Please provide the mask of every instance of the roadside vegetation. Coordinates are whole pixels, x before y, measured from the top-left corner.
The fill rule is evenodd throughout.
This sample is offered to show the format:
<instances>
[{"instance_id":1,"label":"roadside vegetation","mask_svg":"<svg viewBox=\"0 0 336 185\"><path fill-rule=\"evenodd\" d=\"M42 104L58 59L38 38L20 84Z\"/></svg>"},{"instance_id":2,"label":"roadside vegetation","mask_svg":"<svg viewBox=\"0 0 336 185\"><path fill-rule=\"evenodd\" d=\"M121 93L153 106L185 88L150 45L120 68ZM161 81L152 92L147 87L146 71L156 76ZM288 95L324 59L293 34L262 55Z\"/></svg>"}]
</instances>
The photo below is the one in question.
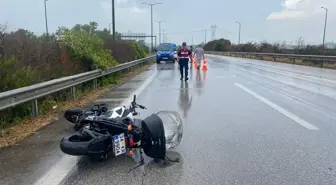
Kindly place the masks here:
<instances>
[{"instance_id":1,"label":"roadside vegetation","mask_svg":"<svg viewBox=\"0 0 336 185\"><path fill-rule=\"evenodd\" d=\"M6 25L0 25L0 92L2 92L50 80L98 69L105 69L119 64L146 57L148 54L148 48L142 43L135 41L120 40L120 34L116 35L117 40L113 41L113 37L107 29L97 30L98 23L94 22L89 22L88 24L80 25L78 24L71 28L61 27L54 33L47 35L41 35L39 36L28 30L21 29L10 32ZM30 116L31 112L31 102L0 112L0 137L7 133L3 130L11 126L21 122ZM38 100L39 114L42 115L51 111L62 102L66 102L73 98L69 90L60 91ZM99 87L112 84L117 84L125 72L120 73L100 78L98 82ZM76 87L76 96L79 97L92 90L92 82L88 82Z\"/></svg>"},{"instance_id":2,"label":"roadside vegetation","mask_svg":"<svg viewBox=\"0 0 336 185\"><path fill-rule=\"evenodd\" d=\"M237 44L232 44L230 40L224 39L220 39L211 41L205 44L201 44L205 51L211 51L234 52L249 52L272 53L292 54L311 55L336 55L336 45L330 46L328 48L324 49L322 45L313 45L305 44L305 41L300 37L297 42L295 46L289 47L286 42L278 43L274 43L272 44L265 41L259 43L255 42L250 42L242 44L236 45ZM316 66L320 66L321 61L297 60L296 59L295 63L301 65ZM276 59L277 62L293 63L293 61L289 59ZM331 63L327 63L322 67L332 68L336 68L336 64ZM263 60L273 60L273 58L262 57ZM238 57L247 57L245 56L237 56Z\"/></svg>"}]
</instances>

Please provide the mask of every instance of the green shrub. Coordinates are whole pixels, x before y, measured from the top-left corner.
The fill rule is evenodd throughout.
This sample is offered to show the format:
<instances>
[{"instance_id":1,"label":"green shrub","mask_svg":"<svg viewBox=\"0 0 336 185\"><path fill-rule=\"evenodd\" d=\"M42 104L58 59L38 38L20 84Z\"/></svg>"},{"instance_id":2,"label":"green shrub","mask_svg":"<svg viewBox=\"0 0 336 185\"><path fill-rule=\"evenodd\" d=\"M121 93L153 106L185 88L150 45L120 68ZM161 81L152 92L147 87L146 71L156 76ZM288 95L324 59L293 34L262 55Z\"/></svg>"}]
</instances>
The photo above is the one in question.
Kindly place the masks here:
<instances>
[{"instance_id":1,"label":"green shrub","mask_svg":"<svg viewBox=\"0 0 336 185\"><path fill-rule=\"evenodd\" d=\"M138 59L146 57L147 55L144 50L140 45L140 44L135 41L132 41L131 44L132 48L136 54L135 57L135 59Z\"/></svg>"},{"instance_id":2,"label":"green shrub","mask_svg":"<svg viewBox=\"0 0 336 185\"><path fill-rule=\"evenodd\" d=\"M105 69L113 66L118 64L116 60L114 60L109 51L105 49L104 45L104 41L94 33L96 31L97 23L92 22L88 25L77 25L71 29L64 28L60 28L58 32L60 42L64 46L76 57L80 59L82 62L86 62L86 64L90 70L97 69Z\"/></svg>"},{"instance_id":3,"label":"green shrub","mask_svg":"<svg viewBox=\"0 0 336 185\"><path fill-rule=\"evenodd\" d=\"M15 57L8 57L10 58L4 57L0 57L0 92L2 92L13 89L26 86L31 85L39 81L35 78L36 72L36 71L29 66L24 66L20 65Z\"/></svg>"}]
</instances>

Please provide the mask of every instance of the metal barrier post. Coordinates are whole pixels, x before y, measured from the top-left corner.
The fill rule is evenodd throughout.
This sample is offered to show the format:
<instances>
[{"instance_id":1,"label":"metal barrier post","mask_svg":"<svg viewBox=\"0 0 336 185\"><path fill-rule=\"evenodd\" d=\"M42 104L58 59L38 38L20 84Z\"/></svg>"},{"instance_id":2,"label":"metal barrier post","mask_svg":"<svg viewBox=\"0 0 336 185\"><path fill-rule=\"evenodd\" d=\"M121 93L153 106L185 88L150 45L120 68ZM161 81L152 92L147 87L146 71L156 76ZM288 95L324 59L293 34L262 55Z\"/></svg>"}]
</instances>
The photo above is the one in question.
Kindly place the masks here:
<instances>
[{"instance_id":1,"label":"metal barrier post","mask_svg":"<svg viewBox=\"0 0 336 185\"><path fill-rule=\"evenodd\" d=\"M94 79L93 82L93 89L95 89L99 86L98 85L97 79Z\"/></svg>"},{"instance_id":2,"label":"metal barrier post","mask_svg":"<svg viewBox=\"0 0 336 185\"><path fill-rule=\"evenodd\" d=\"M76 98L76 86L72 86L74 87L71 87L71 93L74 99Z\"/></svg>"},{"instance_id":3,"label":"metal barrier post","mask_svg":"<svg viewBox=\"0 0 336 185\"><path fill-rule=\"evenodd\" d=\"M32 117L34 117L38 116L38 104L37 99L36 99L32 101Z\"/></svg>"}]
</instances>

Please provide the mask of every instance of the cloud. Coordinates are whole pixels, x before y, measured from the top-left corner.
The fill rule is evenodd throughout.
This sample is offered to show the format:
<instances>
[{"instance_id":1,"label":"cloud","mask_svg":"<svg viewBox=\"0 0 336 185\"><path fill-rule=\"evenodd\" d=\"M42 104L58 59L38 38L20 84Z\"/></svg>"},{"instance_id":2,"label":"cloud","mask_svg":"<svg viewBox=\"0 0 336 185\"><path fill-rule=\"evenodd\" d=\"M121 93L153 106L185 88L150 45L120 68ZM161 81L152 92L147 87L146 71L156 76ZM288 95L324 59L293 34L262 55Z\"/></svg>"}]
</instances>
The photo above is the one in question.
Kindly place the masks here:
<instances>
[{"instance_id":1,"label":"cloud","mask_svg":"<svg viewBox=\"0 0 336 185\"><path fill-rule=\"evenodd\" d=\"M305 17L305 13L304 11L290 10L282 10L284 11L276 12L272 12L271 15L268 16L267 19L268 20L290 19L299 18L303 18Z\"/></svg>"},{"instance_id":2,"label":"cloud","mask_svg":"<svg viewBox=\"0 0 336 185\"><path fill-rule=\"evenodd\" d=\"M326 7L330 10L336 10L335 5L336 7L336 1L334 0L285 0L282 4L283 9L280 11L276 12L272 12L267 18L267 20L274 20L295 19L305 19L309 18L318 14L323 14L324 12L325 11L321 9L321 5Z\"/></svg>"},{"instance_id":3,"label":"cloud","mask_svg":"<svg viewBox=\"0 0 336 185\"><path fill-rule=\"evenodd\" d=\"M313 44L318 44L322 43L323 34L325 21L325 15L326 11L320 7L324 7L328 8L328 15L326 35L326 43L336 39L336 37L333 33L335 32L336 28L336 0L286 0L280 5L282 6L280 11L275 11L269 14L269 15L263 29L266 30L264 34L268 40L275 40L275 38L285 38L289 41L295 41L299 36L303 37L306 43ZM274 35L278 35L278 37L274 37Z\"/></svg>"},{"instance_id":4,"label":"cloud","mask_svg":"<svg viewBox=\"0 0 336 185\"><path fill-rule=\"evenodd\" d=\"M135 0L117 0L115 10L116 10L115 14L116 18L116 31L121 32L121 33L128 32L128 30L132 30L133 33L150 33L150 11L149 7L145 7L141 8L137 5ZM106 21L110 21L111 23L111 2L110 0L105 0L100 2L102 10L106 16Z\"/></svg>"}]
</instances>

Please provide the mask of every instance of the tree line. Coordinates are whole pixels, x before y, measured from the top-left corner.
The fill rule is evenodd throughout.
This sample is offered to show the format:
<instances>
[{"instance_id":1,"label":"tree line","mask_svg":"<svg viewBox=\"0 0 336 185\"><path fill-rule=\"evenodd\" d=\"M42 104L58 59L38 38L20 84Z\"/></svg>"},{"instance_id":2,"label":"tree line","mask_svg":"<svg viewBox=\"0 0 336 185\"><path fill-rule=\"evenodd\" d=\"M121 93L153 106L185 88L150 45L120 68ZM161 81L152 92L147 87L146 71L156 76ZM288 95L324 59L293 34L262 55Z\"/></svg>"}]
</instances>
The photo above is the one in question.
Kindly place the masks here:
<instances>
[{"instance_id":1,"label":"tree line","mask_svg":"<svg viewBox=\"0 0 336 185\"><path fill-rule=\"evenodd\" d=\"M28 30L20 29L8 33L6 25L0 25L0 92L6 91L17 88L62 77L76 74L96 69L104 69L122 63L145 57L148 53L148 49L143 43L121 40L119 32L117 35L118 40L113 40L113 37L107 29L99 30L97 28L98 24L94 21L83 25L77 24L71 28L61 27L54 33L47 35L46 34L39 36Z\"/></svg>"},{"instance_id":2,"label":"tree line","mask_svg":"<svg viewBox=\"0 0 336 185\"><path fill-rule=\"evenodd\" d=\"M336 45L333 45L330 49L330 47L326 48L321 45L317 45L305 44L304 39L300 37L295 45L290 46L285 42L279 43L275 43L271 44L266 41L259 42L249 42L242 44L232 44L230 40L222 38L217 40L208 41L205 45L204 43L199 45L206 51L211 51L244 52L250 52L273 53L293 54L314 55L336 55Z\"/></svg>"}]
</instances>

